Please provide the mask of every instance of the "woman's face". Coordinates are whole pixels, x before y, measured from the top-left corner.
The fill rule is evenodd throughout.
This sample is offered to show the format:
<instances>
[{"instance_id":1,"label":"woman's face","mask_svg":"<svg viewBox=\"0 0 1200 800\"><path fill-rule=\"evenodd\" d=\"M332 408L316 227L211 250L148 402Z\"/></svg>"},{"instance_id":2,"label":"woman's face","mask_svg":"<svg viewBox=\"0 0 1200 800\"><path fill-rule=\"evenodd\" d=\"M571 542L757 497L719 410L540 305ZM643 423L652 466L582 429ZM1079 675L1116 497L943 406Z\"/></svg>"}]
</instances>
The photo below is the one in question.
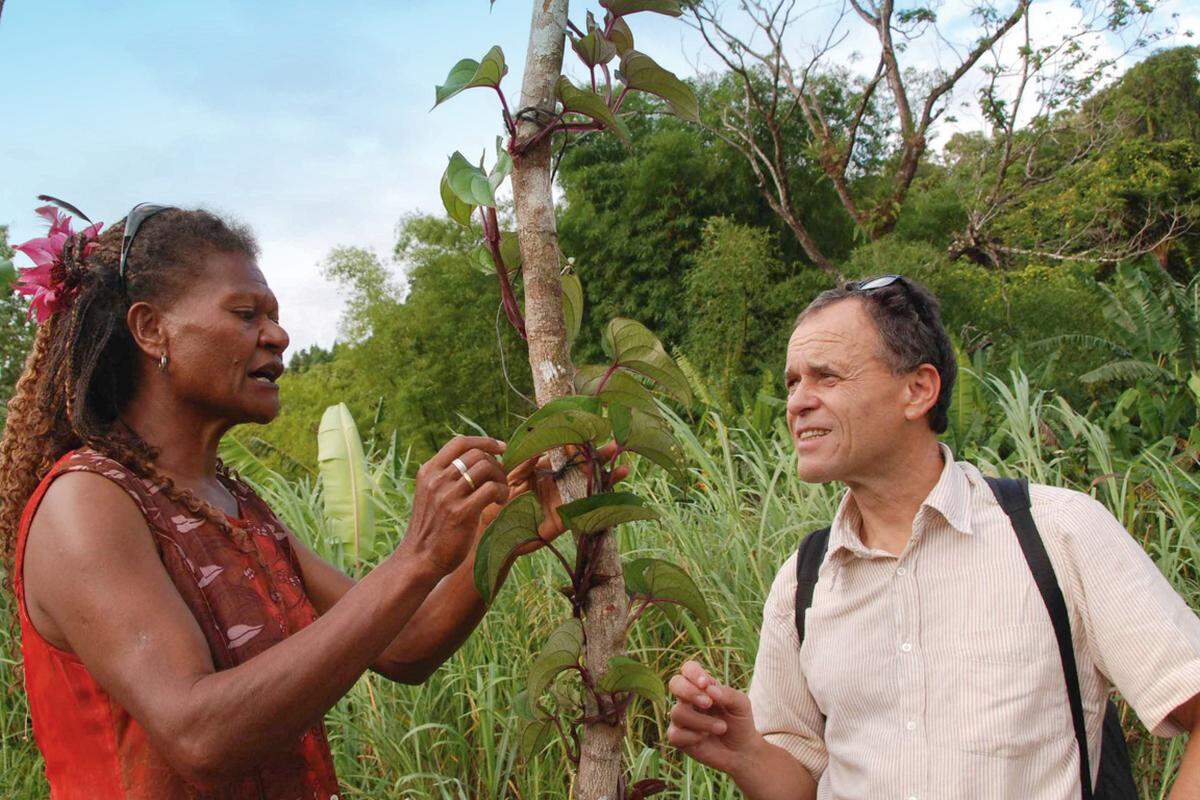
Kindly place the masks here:
<instances>
[{"instance_id":1,"label":"woman's face","mask_svg":"<svg viewBox=\"0 0 1200 800\"><path fill-rule=\"evenodd\" d=\"M205 264L182 295L162 314L167 343L169 386L178 399L231 424L247 422L269 423L280 411L279 389L276 382L284 370L282 356L290 340L278 321L278 303L252 256L242 253L213 253L206 257Z\"/></svg>"}]
</instances>

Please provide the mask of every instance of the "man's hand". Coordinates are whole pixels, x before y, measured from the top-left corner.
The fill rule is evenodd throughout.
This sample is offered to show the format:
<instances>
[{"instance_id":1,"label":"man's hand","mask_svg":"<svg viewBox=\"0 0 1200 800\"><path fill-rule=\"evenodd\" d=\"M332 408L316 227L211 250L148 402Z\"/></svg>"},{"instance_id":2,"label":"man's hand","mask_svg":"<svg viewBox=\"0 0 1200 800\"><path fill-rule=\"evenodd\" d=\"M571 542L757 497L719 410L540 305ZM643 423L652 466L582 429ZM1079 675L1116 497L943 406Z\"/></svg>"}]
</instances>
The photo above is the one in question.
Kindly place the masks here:
<instances>
[{"instance_id":1,"label":"man's hand","mask_svg":"<svg viewBox=\"0 0 1200 800\"><path fill-rule=\"evenodd\" d=\"M734 776L743 771L762 738L755 727L749 698L738 690L719 684L696 661L688 661L670 681L668 688L677 701L671 710L668 741L689 756L704 764Z\"/></svg>"}]
</instances>

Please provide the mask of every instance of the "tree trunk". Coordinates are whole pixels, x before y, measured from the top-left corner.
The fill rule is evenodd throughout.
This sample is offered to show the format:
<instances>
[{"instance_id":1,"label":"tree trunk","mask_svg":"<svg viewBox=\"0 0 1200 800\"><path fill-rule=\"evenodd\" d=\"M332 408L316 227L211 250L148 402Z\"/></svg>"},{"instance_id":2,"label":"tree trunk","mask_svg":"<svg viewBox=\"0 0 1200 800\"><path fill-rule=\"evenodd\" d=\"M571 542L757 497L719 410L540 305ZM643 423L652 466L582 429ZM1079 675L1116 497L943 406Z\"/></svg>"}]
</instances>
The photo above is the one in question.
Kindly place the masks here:
<instances>
[{"instance_id":1,"label":"tree trunk","mask_svg":"<svg viewBox=\"0 0 1200 800\"><path fill-rule=\"evenodd\" d=\"M538 405L573 393L574 368L570 357L562 309L561 269L551 188L551 143L549 137L514 159L512 181L524 283L529 358ZM554 112L554 88L561 73L568 5L567 0L535 0L521 95L517 141L528 141ZM592 680L597 680L606 670L609 657L623 653L627 604L619 552L610 532L599 534L593 562L595 574L602 576L584 601L585 665ZM584 724L580 750L581 759L574 794L578 800L618 800L623 727L597 721ZM558 484L564 503L586 496L586 482L578 470L569 471ZM551 453L556 469L564 462L562 452ZM599 710L589 699L587 715L594 718Z\"/></svg>"}]
</instances>

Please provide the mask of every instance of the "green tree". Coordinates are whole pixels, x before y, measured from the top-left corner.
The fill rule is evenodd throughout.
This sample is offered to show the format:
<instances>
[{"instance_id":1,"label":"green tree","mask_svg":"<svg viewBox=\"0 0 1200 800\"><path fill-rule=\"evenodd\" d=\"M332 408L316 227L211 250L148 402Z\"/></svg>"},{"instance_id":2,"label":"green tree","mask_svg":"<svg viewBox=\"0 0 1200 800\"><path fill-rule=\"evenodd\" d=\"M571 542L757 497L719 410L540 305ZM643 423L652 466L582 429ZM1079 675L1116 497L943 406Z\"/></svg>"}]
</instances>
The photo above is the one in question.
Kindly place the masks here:
<instances>
[{"instance_id":1,"label":"green tree","mask_svg":"<svg viewBox=\"0 0 1200 800\"><path fill-rule=\"evenodd\" d=\"M1053 116L1038 118L1024 128L1007 134L972 132L956 136L946 149L952 184L969 208L968 219L950 250L990 266L1030 259L1048 262L1082 260L1113 263L1149 254L1180 280L1195 271L1200 249L1200 137L1200 63L1197 48L1184 46L1151 55L1109 86L1070 103Z\"/></svg>"},{"instance_id":2,"label":"green tree","mask_svg":"<svg viewBox=\"0 0 1200 800\"><path fill-rule=\"evenodd\" d=\"M692 323L690 310L679 302L682 280L695 263L707 218L717 216L772 232L777 240L780 259L797 271L805 269L803 251L760 194L754 172L737 151L710 132L667 115L647 114L648 105L635 99L625 104L638 112L628 120L634 143L629 147L612 137L589 137L568 147L556 173L565 200L559 216L559 237L564 253L575 258L587 299L583 334L576 348L581 361L599 359L599 327L612 316L625 315L643 320L668 343L682 343ZM841 259L853 246L852 229L839 210L831 188L819 181L815 166L800 164L792 173L812 231L824 250ZM731 90L729 80L700 83L696 90L703 110L713 95ZM786 131L789 137L805 136L802 126L793 120Z\"/></svg>"},{"instance_id":3,"label":"green tree","mask_svg":"<svg viewBox=\"0 0 1200 800\"><path fill-rule=\"evenodd\" d=\"M683 349L692 363L702 370L726 399L751 399L761 384L764 371L778 379L779 359L790 333L790 321L817 293L833 284L828 275L814 268L792 275L778 256L775 238L768 230L739 224L722 217L709 218L703 229L703 243L695 257L695 264L685 277L686 305L690 319Z\"/></svg>"},{"instance_id":4,"label":"green tree","mask_svg":"<svg viewBox=\"0 0 1200 800\"><path fill-rule=\"evenodd\" d=\"M8 227L0 226L0 427L7 415L7 403L10 398L32 343L35 327L28 319L28 304L12 290L12 282L17 275L11 263L14 253L7 240Z\"/></svg>"},{"instance_id":5,"label":"green tree","mask_svg":"<svg viewBox=\"0 0 1200 800\"><path fill-rule=\"evenodd\" d=\"M499 298L494 277L481 273L473 257L474 243L450 220L414 215L401 220L394 256L404 271L400 281L373 252L355 248L336 248L325 261L325 274L340 283L348 304L340 326L346 339L329 350L304 351L280 381L283 412L269 427L244 432L244 436L258 436L303 465L315 462L317 427L324 409L335 400L347 403L369 445L385 446L394 433L400 453L411 448L414 458L422 459L434 453L454 430L467 430L469 420L491 434L503 437L531 408L520 394L530 392L528 371L520 368L524 356L517 347L517 337L498 314ZM507 365L511 385L501 377L501 363Z\"/></svg>"}]
</instances>

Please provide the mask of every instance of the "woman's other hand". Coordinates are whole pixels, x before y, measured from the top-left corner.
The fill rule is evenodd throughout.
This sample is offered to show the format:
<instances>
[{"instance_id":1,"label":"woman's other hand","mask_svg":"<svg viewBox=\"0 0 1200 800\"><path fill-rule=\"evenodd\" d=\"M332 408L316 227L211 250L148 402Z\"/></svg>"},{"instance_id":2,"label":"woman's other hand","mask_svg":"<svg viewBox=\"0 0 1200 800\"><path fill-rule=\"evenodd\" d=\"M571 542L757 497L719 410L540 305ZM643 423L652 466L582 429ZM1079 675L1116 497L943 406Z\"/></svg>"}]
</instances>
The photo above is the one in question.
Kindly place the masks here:
<instances>
[{"instance_id":1,"label":"woman's other hand","mask_svg":"<svg viewBox=\"0 0 1200 800\"><path fill-rule=\"evenodd\" d=\"M558 511L562 502L548 454L525 461L516 467L507 477L509 493L507 499L487 507L482 513L481 530L493 521L505 504L521 494L534 491L542 507L543 519L538 532L541 541L528 543L518 548L517 555L523 555L541 548L545 542L551 542L566 530ZM611 442L596 451L601 463L609 467L619 454L616 443ZM628 466L616 466L610 473L610 486L625 480L629 472ZM580 464L580 468L589 479L592 474L592 465L589 460ZM574 458L579 451L569 445L566 449L568 458Z\"/></svg>"}]
</instances>

